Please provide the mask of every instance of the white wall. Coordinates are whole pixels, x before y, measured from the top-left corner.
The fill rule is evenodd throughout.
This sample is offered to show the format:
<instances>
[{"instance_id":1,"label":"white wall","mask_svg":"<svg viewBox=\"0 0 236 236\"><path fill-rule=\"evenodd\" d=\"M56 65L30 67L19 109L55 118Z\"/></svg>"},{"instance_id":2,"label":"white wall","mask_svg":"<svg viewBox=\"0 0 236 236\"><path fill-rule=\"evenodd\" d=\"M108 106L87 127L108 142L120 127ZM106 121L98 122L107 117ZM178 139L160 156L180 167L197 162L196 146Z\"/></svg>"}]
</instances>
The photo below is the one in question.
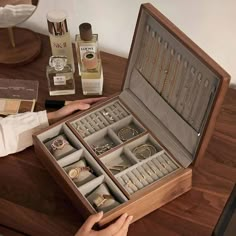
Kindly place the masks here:
<instances>
[{"instance_id":1,"label":"white wall","mask_svg":"<svg viewBox=\"0 0 236 236\"><path fill-rule=\"evenodd\" d=\"M227 71L232 75L231 83L236 84L236 62L235 58L236 50L236 12L236 0L156 0L148 0L165 15L215 60ZM139 0L61 0L40 0L39 6L33 16L26 21L23 25L36 31L47 34L46 14L48 10L55 9L64 9L68 14L68 25L73 39L78 30L78 25L83 22L91 22L94 32L99 34L99 42L101 50L121 56L127 57L129 52L130 47L139 8L141 3L146 2Z\"/></svg>"}]
</instances>

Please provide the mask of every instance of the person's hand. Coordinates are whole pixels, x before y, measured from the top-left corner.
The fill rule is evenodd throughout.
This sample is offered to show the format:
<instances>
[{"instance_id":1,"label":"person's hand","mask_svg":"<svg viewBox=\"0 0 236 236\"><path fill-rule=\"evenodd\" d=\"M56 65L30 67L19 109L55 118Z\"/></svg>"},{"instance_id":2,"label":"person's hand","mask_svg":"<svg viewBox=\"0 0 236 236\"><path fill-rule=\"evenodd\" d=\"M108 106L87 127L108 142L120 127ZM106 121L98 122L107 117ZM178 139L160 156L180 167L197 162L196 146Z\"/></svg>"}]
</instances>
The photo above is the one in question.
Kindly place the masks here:
<instances>
[{"instance_id":1,"label":"person's hand","mask_svg":"<svg viewBox=\"0 0 236 236\"><path fill-rule=\"evenodd\" d=\"M102 230L96 231L92 229L95 223L99 222L102 218L103 216L103 212L99 212L99 213L90 216L85 222L79 230L75 235L76 236L126 236L128 231L128 228L133 218L133 216L128 216L128 214L126 213L121 216L112 224L110 225L106 228Z\"/></svg>"},{"instance_id":2,"label":"person's hand","mask_svg":"<svg viewBox=\"0 0 236 236\"><path fill-rule=\"evenodd\" d=\"M48 118L49 121L61 119L69 115L78 110L85 110L91 107L90 106L90 105L96 102L104 99L106 97L101 97L97 98L90 98L79 100L71 101L71 102L60 109L56 111L52 112L50 112L47 114Z\"/></svg>"}]
</instances>

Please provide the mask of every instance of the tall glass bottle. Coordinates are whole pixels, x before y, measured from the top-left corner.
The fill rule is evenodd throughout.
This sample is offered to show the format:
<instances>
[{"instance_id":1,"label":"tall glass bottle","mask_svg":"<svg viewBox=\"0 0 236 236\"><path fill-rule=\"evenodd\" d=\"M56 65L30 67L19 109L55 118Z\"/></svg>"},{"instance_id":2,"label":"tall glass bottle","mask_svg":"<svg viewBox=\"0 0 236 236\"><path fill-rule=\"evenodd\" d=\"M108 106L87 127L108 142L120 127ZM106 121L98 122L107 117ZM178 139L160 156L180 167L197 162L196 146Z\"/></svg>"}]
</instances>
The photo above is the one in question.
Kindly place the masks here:
<instances>
[{"instance_id":1,"label":"tall glass bottle","mask_svg":"<svg viewBox=\"0 0 236 236\"><path fill-rule=\"evenodd\" d=\"M65 56L51 56L49 60L49 66L47 66L47 77L48 81L49 93L52 96L56 95L60 95L75 94L75 88L73 72L72 68L70 64L67 64L67 57Z\"/></svg>"},{"instance_id":2,"label":"tall glass bottle","mask_svg":"<svg viewBox=\"0 0 236 236\"><path fill-rule=\"evenodd\" d=\"M78 67L81 78L83 93L85 95L95 94L100 95L102 94L103 86L103 77L102 66L98 44L98 34L92 34L92 29L91 24L87 23L82 23L79 27L80 34L76 35L76 47L78 62Z\"/></svg>"},{"instance_id":3,"label":"tall glass bottle","mask_svg":"<svg viewBox=\"0 0 236 236\"><path fill-rule=\"evenodd\" d=\"M67 26L66 15L64 11L60 10L54 10L47 13L47 18L49 34L52 53L53 56L59 56L63 55L67 57L68 63L72 66L73 72L74 70L74 62L72 46L70 34Z\"/></svg>"}]
</instances>

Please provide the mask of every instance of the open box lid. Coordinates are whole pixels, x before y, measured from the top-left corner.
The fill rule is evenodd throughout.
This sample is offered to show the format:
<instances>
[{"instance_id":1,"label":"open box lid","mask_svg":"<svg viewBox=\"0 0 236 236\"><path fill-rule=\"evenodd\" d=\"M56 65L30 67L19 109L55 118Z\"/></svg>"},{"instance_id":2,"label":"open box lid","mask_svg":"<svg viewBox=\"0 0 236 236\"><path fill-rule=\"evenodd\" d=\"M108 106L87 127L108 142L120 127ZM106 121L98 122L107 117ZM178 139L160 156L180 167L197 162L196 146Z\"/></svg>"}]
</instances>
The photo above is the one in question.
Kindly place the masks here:
<instances>
[{"instance_id":1,"label":"open box lid","mask_svg":"<svg viewBox=\"0 0 236 236\"><path fill-rule=\"evenodd\" d=\"M189 166L193 161L200 160L203 155L212 134L217 115L228 87L230 76L216 63L171 22L150 4L143 4L141 6L129 56L123 88L120 98L128 106L153 133L171 154L185 167Z\"/></svg>"}]
</instances>

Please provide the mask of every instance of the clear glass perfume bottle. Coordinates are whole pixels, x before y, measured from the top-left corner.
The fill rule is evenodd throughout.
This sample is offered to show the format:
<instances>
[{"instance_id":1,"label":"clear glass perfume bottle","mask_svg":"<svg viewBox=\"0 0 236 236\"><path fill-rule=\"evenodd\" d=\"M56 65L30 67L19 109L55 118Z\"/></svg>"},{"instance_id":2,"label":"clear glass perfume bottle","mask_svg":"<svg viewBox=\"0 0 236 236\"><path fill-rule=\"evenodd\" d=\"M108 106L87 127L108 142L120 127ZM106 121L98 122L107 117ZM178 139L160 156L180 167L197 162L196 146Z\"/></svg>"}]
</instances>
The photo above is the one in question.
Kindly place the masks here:
<instances>
[{"instance_id":1,"label":"clear glass perfume bottle","mask_svg":"<svg viewBox=\"0 0 236 236\"><path fill-rule=\"evenodd\" d=\"M80 34L76 35L76 49L78 61L78 67L81 78L83 93L85 95L95 94L100 95L102 94L103 86L103 78L102 65L98 45L98 34L92 34L92 26L88 23L84 23L79 26Z\"/></svg>"},{"instance_id":2,"label":"clear glass perfume bottle","mask_svg":"<svg viewBox=\"0 0 236 236\"><path fill-rule=\"evenodd\" d=\"M60 95L75 94L75 86L73 72L71 65L67 64L67 57L65 56L51 56L49 60L49 66L47 66L47 72L46 70L47 75L49 91L50 96Z\"/></svg>"},{"instance_id":3,"label":"clear glass perfume bottle","mask_svg":"<svg viewBox=\"0 0 236 236\"><path fill-rule=\"evenodd\" d=\"M62 10L52 10L47 13L47 19L49 34L52 53L53 56L63 55L67 56L67 61L72 67L73 71L75 71L74 67L74 63L73 52L70 34L68 29L66 17L66 13Z\"/></svg>"}]
</instances>

